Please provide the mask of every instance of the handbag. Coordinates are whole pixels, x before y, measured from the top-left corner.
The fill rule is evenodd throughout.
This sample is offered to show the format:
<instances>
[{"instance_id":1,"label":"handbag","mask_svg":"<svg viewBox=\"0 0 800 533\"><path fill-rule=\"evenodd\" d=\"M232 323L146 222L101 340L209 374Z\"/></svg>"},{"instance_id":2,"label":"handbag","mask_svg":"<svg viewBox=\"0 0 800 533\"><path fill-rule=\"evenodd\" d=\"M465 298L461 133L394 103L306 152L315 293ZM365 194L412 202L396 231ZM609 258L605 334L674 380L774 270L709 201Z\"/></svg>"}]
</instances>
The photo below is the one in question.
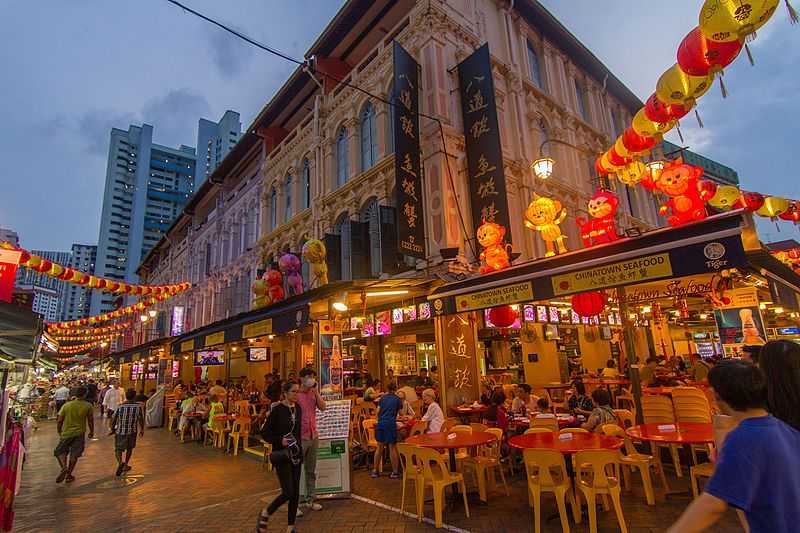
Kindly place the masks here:
<instances>
[{"instance_id":1,"label":"handbag","mask_svg":"<svg viewBox=\"0 0 800 533\"><path fill-rule=\"evenodd\" d=\"M288 444L283 449L272 451L269 456L270 461L273 466L277 466L288 463L297 466L302 460L302 451L294 435L294 431L296 427L296 421L295 412L291 410L292 429L282 437L287 440Z\"/></svg>"}]
</instances>

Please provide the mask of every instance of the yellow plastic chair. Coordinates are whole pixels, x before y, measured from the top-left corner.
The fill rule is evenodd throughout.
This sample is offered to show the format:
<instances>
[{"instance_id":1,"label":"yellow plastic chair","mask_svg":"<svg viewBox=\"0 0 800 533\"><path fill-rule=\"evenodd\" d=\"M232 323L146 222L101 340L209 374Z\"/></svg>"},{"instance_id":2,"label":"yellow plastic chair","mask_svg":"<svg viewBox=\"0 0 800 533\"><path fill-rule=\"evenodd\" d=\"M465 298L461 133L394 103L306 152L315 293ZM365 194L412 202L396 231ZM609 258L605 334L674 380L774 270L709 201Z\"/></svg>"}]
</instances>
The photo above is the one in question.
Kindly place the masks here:
<instances>
[{"instance_id":1,"label":"yellow plastic chair","mask_svg":"<svg viewBox=\"0 0 800 533\"><path fill-rule=\"evenodd\" d=\"M462 494L466 517L470 517L464 479L462 474L449 471L446 458L435 450L420 448L414 453L423 471L424 482L423 493L424 498L424 487L431 486L434 499L435 527L443 528L443 510L445 502L445 488L450 485L457 484Z\"/></svg>"},{"instance_id":2,"label":"yellow plastic chair","mask_svg":"<svg viewBox=\"0 0 800 533\"><path fill-rule=\"evenodd\" d=\"M232 443L233 447L233 452L234 456L238 456L239 442L241 438L243 447L247 445L249 439L251 424L251 419L249 418L241 417L235 420L228 436L228 445L226 449L230 449Z\"/></svg>"},{"instance_id":3,"label":"yellow plastic chair","mask_svg":"<svg viewBox=\"0 0 800 533\"><path fill-rule=\"evenodd\" d=\"M250 404L248 400L240 400L233 403L233 414L236 414L240 416L247 417L250 415Z\"/></svg>"},{"instance_id":4,"label":"yellow plastic chair","mask_svg":"<svg viewBox=\"0 0 800 533\"><path fill-rule=\"evenodd\" d=\"M690 481L693 497L696 499L699 495L699 478L709 478L713 475L715 467L713 462L707 462L696 465L690 466Z\"/></svg>"},{"instance_id":5,"label":"yellow plastic chair","mask_svg":"<svg viewBox=\"0 0 800 533\"><path fill-rule=\"evenodd\" d=\"M626 487L630 489L630 472L635 466L641 474L643 484L648 505L655 505L655 499L653 485L650 473L650 467L653 467L660 478L666 492L669 488L662 465L656 458L651 455L639 453L636 449L631 440L622 428L613 424L605 424L602 430L605 435L617 437L623 439L624 443L625 453L621 457L620 461L623 466L627 466L630 470L623 469L623 477Z\"/></svg>"},{"instance_id":6,"label":"yellow plastic chair","mask_svg":"<svg viewBox=\"0 0 800 533\"><path fill-rule=\"evenodd\" d=\"M172 431L173 423L174 423L177 430L177 425L179 417L177 408L171 407L168 411L168 420L167 427L168 431Z\"/></svg>"},{"instance_id":7,"label":"yellow plastic chair","mask_svg":"<svg viewBox=\"0 0 800 533\"><path fill-rule=\"evenodd\" d=\"M401 513L404 513L404 505L406 493L406 484L409 479L415 481L415 493L416 511L419 521L421 521L423 512L422 507L424 503L419 494L421 489L424 489L424 478L422 469L416 458L416 453L421 448L405 443L398 443L397 448L400 458L403 471L401 505Z\"/></svg>"},{"instance_id":8,"label":"yellow plastic chair","mask_svg":"<svg viewBox=\"0 0 800 533\"><path fill-rule=\"evenodd\" d=\"M487 432L488 428L489 427L484 424L480 423L469 423L470 426L474 432Z\"/></svg>"},{"instance_id":9,"label":"yellow plastic chair","mask_svg":"<svg viewBox=\"0 0 800 533\"><path fill-rule=\"evenodd\" d=\"M622 387L622 392L616 395L617 406L621 409L628 407L630 411L635 411L635 404L633 394L629 388Z\"/></svg>"},{"instance_id":10,"label":"yellow plastic chair","mask_svg":"<svg viewBox=\"0 0 800 533\"><path fill-rule=\"evenodd\" d=\"M454 427L460 424L458 418L446 418L443 423L440 431L446 433L450 431Z\"/></svg>"},{"instance_id":11,"label":"yellow plastic chair","mask_svg":"<svg viewBox=\"0 0 800 533\"><path fill-rule=\"evenodd\" d=\"M631 410L625 409L613 409L613 412L619 422L619 426L625 429L632 426L636 424L635 420L635 416Z\"/></svg>"},{"instance_id":12,"label":"yellow plastic chair","mask_svg":"<svg viewBox=\"0 0 800 533\"><path fill-rule=\"evenodd\" d=\"M363 428L365 437L364 442L366 448L368 452L374 452L377 448L376 431L377 419L367 419L363 421ZM378 472L383 472L383 461L381 460L378 465L373 465Z\"/></svg>"},{"instance_id":13,"label":"yellow plastic chair","mask_svg":"<svg viewBox=\"0 0 800 533\"><path fill-rule=\"evenodd\" d=\"M493 489L496 483L493 468L498 470L507 496L509 495L508 488L504 475L501 462L501 447L503 436L503 431L498 428L488 428L487 433L493 434L496 440L481 447L477 456L465 458L462 463L462 470L470 470L474 471L479 491L481 501L487 502L487 484Z\"/></svg>"},{"instance_id":14,"label":"yellow plastic chair","mask_svg":"<svg viewBox=\"0 0 800 533\"><path fill-rule=\"evenodd\" d=\"M467 433L471 434L473 431L471 426L467 425L460 424L453 427L448 431L456 433ZM459 448L456 452L455 457L457 462L459 463L470 456L468 448Z\"/></svg>"},{"instance_id":15,"label":"yellow plastic chair","mask_svg":"<svg viewBox=\"0 0 800 533\"><path fill-rule=\"evenodd\" d=\"M621 454L616 450L586 450L575 453L573 464L577 465L576 482L587 503L591 533L597 533L597 521L595 500L597 495L610 495L614 508L622 533L627 533L627 529L622 511L620 497L621 489L619 479L613 474L620 462Z\"/></svg>"},{"instance_id":16,"label":"yellow plastic chair","mask_svg":"<svg viewBox=\"0 0 800 533\"><path fill-rule=\"evenodd\" d=\"M669 397L662 395L643 394L641 398L642 406L642 414L645 423L658 423L667 424L676 423L676 419L672 402ZM682 470L678 453L679 445L663 443L651 442L651 452L660 462L660 452L658 448L665 447L669 449L677 477L682 478Z\"/></svg>"},{"instance_id":17,"label":"yellow plastic chair","mask_svg":"<svg viewBox=\"0 0 800 533\"><path fill-rule=\"evenodd\" d=\"M558 420L555 418L546 417L544 418L535 417L530 420L530 428L541 427L546 428L550 431L555 432L559 431Z\"/></svg>"},{"instance_id":18,"label":"yellow plastic chair","mask_svg":"<svg viewBox=\"0 0 800 533\"><path fill-rule=\"evenodd\" d=\"M269 456L273 449L272 444L267 442L260 436L257 437L261 445L264 448L262 465L267 468L267 471L272 472L272 465L269 460Z\"/></svg>"},{"instance_id":19,"label":"yellow plastic chair","mask_svg":"<svg viewBox=\"0 0 800 533\"><path fill-rule=\"evenodd\" d=\"M523 454L523 460L525 465L528 488L529 504L534 510L534 533L541 533L541 492L550 492L554 494L558 508L563 532L569 533L570 529L566 507L565 497L568 497L572 509L575 522L581 524L581 512L572 489L572 485L567 471L564 457L560 452L548 449L524 449Z\"/></svg>"},{"instance_id":20,"label":"yellow plastic chair","mask_svg":"<svg viewBox=\"0 0 800 533\"><path fill-rule=\"evenodd\" d=\"M541 433L551 433L554 432L549 429L550 428L542 427L530 427L529 429L525 430L523 434L528 435L526 434Z\"/></svg>"},{"instance_id":21,"label":"yellow plastic chair","mask_svg":"<svg viewBox=\"0 0 800 533\"><path fill-rule=\"evenodd\" d=\"M582 428L563 428L565 429L561 429L559 433L565 434L566 433L591 433L587 430Z\"/></svg>"},{"instance_id":22,"label":"yellow plastic chair","mask_svg":"<svg viewBox=\"0 0 800 533\"><path fill-rule=\"evenodd\" d=\"M428 421L417 421L412 427L409 436L413 436L425 433L428 428Z\"/></svg>"},{"instance_id":23,"label":"yellow plastic chair","mask_svg":"<svg viewBox=\"0 0 800 533\"><path fill-rule=\"evenodd\" d=\"M227 416L226 414L215 415L213 421L214 447L223 448L226 441L226 436L230 429Z\"/></svg>"}]
</instances>

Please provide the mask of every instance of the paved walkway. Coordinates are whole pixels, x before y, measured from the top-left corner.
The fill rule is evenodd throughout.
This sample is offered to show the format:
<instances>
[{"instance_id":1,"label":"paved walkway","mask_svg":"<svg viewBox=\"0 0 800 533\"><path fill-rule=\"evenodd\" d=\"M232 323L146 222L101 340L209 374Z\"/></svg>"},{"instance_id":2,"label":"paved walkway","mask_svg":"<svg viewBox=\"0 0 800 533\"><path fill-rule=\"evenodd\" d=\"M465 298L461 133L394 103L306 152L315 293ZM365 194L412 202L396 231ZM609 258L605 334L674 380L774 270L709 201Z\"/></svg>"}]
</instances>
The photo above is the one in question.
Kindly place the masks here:
<instances>
[{"instance_id":1,"label":"paved walkway","mask_svg":"<svg viewBox=\"0 0 800 533\"><path fill-rule=\"evenodd\" d=\"M20 494L17 498L15 532L25 533L62 532L253 532L257 513L277 492L277 480L252 456L246 453L236 457L193 443L182 444L164 429L148 429L136 450L132 462L133 469L125 479L114 478L113 439L101 431L98 440L88 442L86 451L75 472L77 480L69 485L54 483L60 469L52 453L56 440L55 422L40 422L40 427L31 440ZM401 482L383 478L373 481L365 470L356 470L353 477L354 499L323 502L324 510L308 513L297 522L299 532L351 533L362 532L374 533L434 531L433 526L399 514ZM445 512L445 522L455 530L490 533L531 531L533 511L528 507L524 480L518 476L510 485L511 496L507 498L499 493L490 494L489 506L470 505L471 518L467 520L461 508ZM646 507L640 485L635 484L633 494L624 494L624 512L630 533L663 531L689 503L689 497L658 498L656 507ZM600 531L618 531L613 513L598 513ZM741 531L732 511L714 531ZM270 521L270 531L285 531L286 515L283 509ZM542 523L544 533L561 531L558 519ZM556 510L553 501L544 496L545 516ZM571 524L573 532L588 532L588 523ZM410 484L405 509L413 509L413 490ZM429 520L433 515L432 505L427 505L425 513ZM671 479L677 485L686 486L685 482Z\"/></svg>"}]
</instances>

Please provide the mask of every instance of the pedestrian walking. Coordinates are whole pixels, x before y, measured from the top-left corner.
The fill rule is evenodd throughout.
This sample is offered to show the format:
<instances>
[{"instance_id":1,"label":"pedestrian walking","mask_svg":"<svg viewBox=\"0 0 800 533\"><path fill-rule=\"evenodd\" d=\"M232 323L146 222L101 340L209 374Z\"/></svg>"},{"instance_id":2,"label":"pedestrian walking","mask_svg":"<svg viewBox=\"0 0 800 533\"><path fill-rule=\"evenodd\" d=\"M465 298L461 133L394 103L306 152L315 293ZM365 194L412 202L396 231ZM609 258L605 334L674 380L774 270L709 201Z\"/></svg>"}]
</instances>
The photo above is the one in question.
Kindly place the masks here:
<instances>
[{"instance_id":1,"label":"pedestrian walking","mask_svg":"<svg viewBox=\"0 0 800 533\"><path fill-rule=\"evenodd\" d=\"M271 503L260 512L257 523L257 532L266 533L268 520L284 503L288 503L288 522L287 533L295 532L294 524L298 515L299 487L302 460L301 433L302 408L297 402L300 387L295 381L286 381L283 386L285 399L275 405L267 419L262 437L273 446L273 451L270 455L270 460L279 480L281 492Z\"/></svg>"},{"instance_id":2,"label":"pedestrian walking","mask_svg":"<svg viewBox=\"0 0 800 533\"><path fill-rule=\"evenodd\" d=\"M130 460L137 441L137 426L139 436L143 438L145 425L142 405L135 400L136 396L135 390L129 388L126 392L126 401L118 406L113 416L111 424L111 430L115 435L115 454L117 461L116 477L118 477L131 469ZM123 461L123 452L125 456Z\"/></svg>"},{"instance_id":3,"label":"pedestrian walking","mask_svg":"<svg viewBox=\"0 0 800 533\"><path fill-rule=\"evenodd\" d=\"M312 368L306 367L300 371L301 385L297 400L301 408L302 415L301 428L302 446L306 488L306 508L316 511L323 509L320 503L314 501L318 444L318 437L316 413L317 409L324 411L326 407L325 401L321 398L316 378L317 374Z\"/></svg>"},{"instance_id":4,"label":"pedestrian walking","mask_svg":"<svg viewBox=\"0 0 800 533\"><path fill-rule=\"evenodd\" d=\"M70 394L70 389L65 383L61 383L58 388L55 389L53 397L56 403L56 413L60 412L61 407L68 401Z\"/></svg>"},{"instance_id":5,"label":"pedestrian walking","mask_svg":"<svg viewBox=\"0 0 800 533\"><path fill-rule=\"evenodd\" d=\"M118 406L124 401L124 397L121 388L118 388L116 384L112 383L109 389L104 396L102 408L104 409L109 420L109 424ZM110 432L110 425L109 430Z\"/></svg>"},{"instance_id":6,"label":"pedestrian walking","mask_svg":"<svg viewBox=\"0 0 800 533\"><path fill-rule=\"evenodd\" d=\"M74 481L73 472L78 460L85 448L85 434L88 426L90 440L94 435L93 409L91 404L85 400L86 388L82 386L76 389L76 398L65 403L58 412L57 429L60 439L53 453L61 466L61 471L56 480L57 484L63 481L69 483Z\"/></svg>"}]
</instances>

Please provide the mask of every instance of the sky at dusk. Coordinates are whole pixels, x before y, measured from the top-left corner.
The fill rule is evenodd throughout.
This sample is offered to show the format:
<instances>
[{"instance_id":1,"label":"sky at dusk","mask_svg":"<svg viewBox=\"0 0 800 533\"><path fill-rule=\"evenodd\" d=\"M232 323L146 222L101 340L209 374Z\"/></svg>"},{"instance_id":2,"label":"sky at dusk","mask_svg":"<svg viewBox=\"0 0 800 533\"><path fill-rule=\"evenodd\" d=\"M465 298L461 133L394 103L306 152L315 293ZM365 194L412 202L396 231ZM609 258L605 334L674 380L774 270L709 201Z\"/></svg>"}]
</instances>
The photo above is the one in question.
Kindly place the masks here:
<instances>
[{"instance_id":1,"label":"sky at dusk","mask_svg":"<svg viewBox=\"0 0 800 533\"><path fill-rule=\"evenodd\" d=\"M68 250L72 242L97 243L110 129L145 122L155 125L154 142L170 146L195 145L198 118L218 120L227 108L239 111L245 128L293 70L293 65L256 49L163 1L111 2L102 0L40 1L11 0L5 3L0 24L0 59L4 76L0 136L0 185L0 226L16 230L26 248ZM796 168L798 105L794 98L800 88L800 28L790 26L783 4L751 45L756 65L751 67L743 53L725 73L728 98L723 100L717 85L702 98L698 107L705 127L701 129L691 115L681 122L685 146L738 170L743 188L800 199L800 183ZM701 1L661 2L632 2L628 0L546 0L542 3L644 101L653 91L659 75L675 62L675 51L683 36L696 26ZM320 0L214 2L209 0L185 0L187 4L295 57L301 57L341 6L342 1ZM763 240L800 239L800 230L788 223L781 223L779 232L769 221L760 224ZM667 137L678 145L677 134Z\"/></svg>"}]
</instances>

